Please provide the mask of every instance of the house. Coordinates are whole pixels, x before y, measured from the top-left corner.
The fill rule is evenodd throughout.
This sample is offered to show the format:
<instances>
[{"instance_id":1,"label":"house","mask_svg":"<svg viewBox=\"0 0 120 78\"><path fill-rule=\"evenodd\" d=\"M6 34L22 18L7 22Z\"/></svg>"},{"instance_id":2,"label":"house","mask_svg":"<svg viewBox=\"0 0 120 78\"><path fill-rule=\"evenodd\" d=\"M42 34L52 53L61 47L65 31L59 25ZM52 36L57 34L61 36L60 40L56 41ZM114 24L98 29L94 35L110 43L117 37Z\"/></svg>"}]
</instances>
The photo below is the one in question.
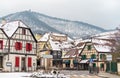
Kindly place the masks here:
<instances>
[{"instance_id":1,"label":"house","mask_svg":"<svg viewBox=\"0 0 120 78\"><path fill-rule=\"evenodd\" d=\"M85 42L85 46L80 54L81 58L80 65L81 65L81 69L83 69L88 70L89 64L90 63L94 64L93 65L93 67L99 67L100 69L100 70L104 71L106 68L106 63L107 59L106 61L106 56L110 54L112 51L113 48L114 50L114 46L113 44L115 43L115 39L114 34L115 36L116 31L114 32L108 32L99 34L94 36L90 39L87 41L88 40L84 41L81 42Z\"/></svg>"},{"instance_id":2,"label":"house","mask_svg":"<svg viewBox=\"0 0 120 78\"><path fill-rule=\"evenodd\" d=\"M0 29L4 32L1 32L0 39L4 40L2 42L1 40L2 50L1 55L2 53L3 55L2 58L2 69L5 71L32 71L36 70L36 47L37 49L36 42L37 42L30 28L25 24L21 21L12 21L10 22L4 22L4 24L0 24ZM5 52L7 53L5 54L3 54Z\"/></svg>"},{"instance_id":3,"label":"house","mask_svg":"<svg viewBox=\"0 0 120 78\"><path fill-rule=\"evenodd\" d=\"M8 37L4 31L2 31L4 30L0 28L0 70L4 69L3 68L3 66L7 65L3 62L6 58L4 57L7 57L8 49Z\"/></svg>"},{"instance_id":4,"label":"house","mask_svg":"<svg viewBox=\"0 0 120 78\"><path fill-rule=\"evenodd\" d=\"M82 51L83 47L85 46L85 43L77 43L77 44L75 44L75 46L74 47L69 49L64 56L63 62L65 62L63 63L63 67L64 69L79 69L80 56L79 56ZM76 42L75 42L76 43Z\"/></svg>"},{"instance_id":5,"label":"house","mask_svg":"<svg viewBox=\"0 0 120 78\"><path fill-rule=\"evenodd\" d=\"M45 33L40 39L39 41L38 39L38 45L39 43L38 47L39 49L38 53L39 51L38 55L40 58L40 65L45 67L45 68L49 67L49 68L54 66L55 67L62 68L63 66L62 67L63 59L62 57L64 53L63 54L63 50L65 50L65 48L71 47L67 44L71 43L69 42L73 40L69 38L68 37L68 36L64 34L55 33L49 32L51 33ZM46 57L47 56L49 57Z\"/></svg>"}]
</instances>

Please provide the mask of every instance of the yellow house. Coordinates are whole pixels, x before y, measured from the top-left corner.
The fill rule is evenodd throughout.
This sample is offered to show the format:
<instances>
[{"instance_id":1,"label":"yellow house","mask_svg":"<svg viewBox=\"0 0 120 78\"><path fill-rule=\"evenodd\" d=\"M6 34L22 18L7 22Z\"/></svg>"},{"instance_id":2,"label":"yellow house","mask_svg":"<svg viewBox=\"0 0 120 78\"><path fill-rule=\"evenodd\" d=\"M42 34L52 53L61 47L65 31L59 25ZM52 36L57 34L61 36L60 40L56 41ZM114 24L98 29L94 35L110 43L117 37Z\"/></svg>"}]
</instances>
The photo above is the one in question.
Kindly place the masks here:
<instances>
[{"instance_id":1,"label":"yellow house","mask_svg":"<svg viewBox=\"0 0 120 78\"><path fill-rule=\"evenodd\" d=\"M104 71L106 68L106 62L105 64L106 60L106 56L111 53L112 46L111 43L111 39L105 39L97 37L95 37L91 39L90 40L85 42L85 46L80 54L81 58L80 65L82 66L79 68L83 69L88 70L89 64L90 63L92 63L93 67L97 67L101 70Z\"/></svg>"},{"instance_id":2,"label":"yellow house","mask_svg":"<svg viewBox=\"0 0 120 78\"><path fill-rule=\"evenodd\" d=\"M57 67L62 68L62 64L63 60L62 59L62 55L65 53L62 52L64 48L67 48L72 46L74 45L71 45L70 41L71 41L73 40L69 40L71 39L67 37L67 35L55 33L45 33L38 41L38 48L37 46L38 50L38 54L37 55L39 59L40 60L39 65L44 67L48 69L48 66L50 68L54 66ZM67 42L68 40L69 42Z\"/></svg>"},{"instance_id":3,"label":"yellow house","mask_svg":"<svg viewBox=\"0 0 120 78\"><path fill-rule=\"evenodd\" d=\"M48 58L46 58L46 55L50 55L50 45L48 41L48 35L49 35L47 32L45 35L42 36L42 35L39 35L37 34L37 35L35 35L37 40L38 40L38 43L37 43L37 59L39 59L37 60L37 65L38 65L38 67L40 66L40 67L43 67L47 69L48 66L50 66L50 62ZM46 59L45 59L46 58Z\"/></svg>"}]
</instances>

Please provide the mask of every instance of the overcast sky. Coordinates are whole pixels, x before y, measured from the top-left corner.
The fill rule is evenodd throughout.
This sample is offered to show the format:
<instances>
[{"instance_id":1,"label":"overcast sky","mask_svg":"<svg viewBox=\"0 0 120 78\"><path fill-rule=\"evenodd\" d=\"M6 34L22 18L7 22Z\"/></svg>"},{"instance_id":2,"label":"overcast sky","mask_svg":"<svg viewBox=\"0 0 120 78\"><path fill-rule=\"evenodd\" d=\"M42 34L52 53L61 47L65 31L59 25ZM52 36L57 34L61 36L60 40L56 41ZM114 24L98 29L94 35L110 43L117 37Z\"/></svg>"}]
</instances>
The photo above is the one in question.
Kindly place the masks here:
<instances>
[{"instance_id":1,"label":"overcast sky","mask_svg":"<svg viewBox=\"0 0 120 78\"><path fill-rule=\"evenodd\" d=\"M120 25L120 0L1 0L0 3L0 17L4 16L11 13L27 10L32 9L30 10L35 11L41 13L46 14L50 16L58 17L72 20L79 21L87 22L87 23L102 27L102 28L109 29L113 29Z\"/></svg>"}]
</instances>

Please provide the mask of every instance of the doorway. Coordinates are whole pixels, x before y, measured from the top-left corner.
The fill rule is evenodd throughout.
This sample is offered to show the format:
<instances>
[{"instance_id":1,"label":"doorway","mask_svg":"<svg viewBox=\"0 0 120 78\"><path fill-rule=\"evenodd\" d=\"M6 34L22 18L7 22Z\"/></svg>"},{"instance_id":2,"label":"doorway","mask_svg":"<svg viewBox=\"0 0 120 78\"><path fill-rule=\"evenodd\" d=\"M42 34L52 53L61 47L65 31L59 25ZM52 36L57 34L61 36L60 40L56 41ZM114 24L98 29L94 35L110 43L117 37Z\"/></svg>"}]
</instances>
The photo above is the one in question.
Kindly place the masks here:
<instances>
[{"instance_id":1,"label":"doorway","mask_svg":"<svg viewBox=\"0 0 120 78\"><path fill-rule=\"evenodd\" d=\"M25 57L22 57L21 63L21 67L22 71L26 71L26 64Z\"/></svg>"},{"instance_id":2,"label":"doorway","mask_svg":"<svg viewBox=\"0 0 120 78\"><path fill-rule=\"evenodd\" d=\"M3 68L3 56L0 56L0 68Z\"/></svg>"}]
</instances>

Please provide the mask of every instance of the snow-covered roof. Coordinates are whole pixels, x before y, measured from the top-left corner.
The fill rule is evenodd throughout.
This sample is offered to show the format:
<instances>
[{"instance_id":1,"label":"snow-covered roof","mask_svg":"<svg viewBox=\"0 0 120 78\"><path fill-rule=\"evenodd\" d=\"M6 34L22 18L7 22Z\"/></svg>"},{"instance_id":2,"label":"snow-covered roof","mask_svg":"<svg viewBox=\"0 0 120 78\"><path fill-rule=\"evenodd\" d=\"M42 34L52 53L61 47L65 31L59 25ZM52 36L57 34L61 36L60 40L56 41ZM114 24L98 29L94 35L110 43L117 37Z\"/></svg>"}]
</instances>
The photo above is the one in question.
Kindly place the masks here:
<instances>
[{"instance_id":1,"label":"snow-covered roof","mask_svg":"<svg viewBox=\"0 0 120 78\"><path fill-rule=\"evenodd\" d=\"M91 39L85 39L87 40L82 40L79 42L83 43L87 42L91 42Z\"/></svg>"},{"instance_id":2,"label":"snow-covered roof","mask_svg":"<svg viewBox=\"0 0 120 78\"><path fill-rule=\"evenodd\" d=\"M78 43L80 44L79 47L71 48L65 55L65 57L78 57L80 53L81 53L83 48L85 45L85 44Z\"/></svg>"},{"instance_id":3,"label":"snow-covered roof","mask_svg":"<svg viewBox=\"0 0 120 78\"><path fill-rule=\"evenodd\" d=\"M82 40L83 39L78 39L74 40L75 45L79 44Z\"/></svg>"},{"instance_id":4,"label":"snow-covered roof","mask_svg":"<svg viewBox=\"0 0 120 78\"><path fill-rule=\"evenodd\" d=\"M68 42L72 42L75 41L71 38L67 36L67 40Z\"/></svg>"},{"instance_id":5,"label":"snow-covered roof","mask_svg":"<svg viewBox=\"0 0 120 78\"><path fill-rule=\"evenodd\" d=\"M71 48L75 46L71 43L67 42L63 42L62 44L61 42L61 49L67 48Z\"/></svg>"},{"instance_id":6,"label":"snow-covered roof","mask_svg":"<svg viewBox=\"0 0 120 78\"><path fill-rule=\"evenodd\" d=\"M117 31L110 31L112 32L107 32L96 35L92 38L92 42L94 46L98 52L112 52L110 51L114 48L113 43L114 41L115 43L115 36L116 38L115 34L119 32Z\"/></svg>"},{"instance_id":7,"label":"snow-covered roof","mask_svg":"<svg viewBox=\"0 0 120 78\"><path fill-rule=\"evenodd\" d=\"M37 41L48 41L50 33L46 33Z\"/></svg>"},{"instance_id":8,"label":"snow-covered roof","mask_svg":"<svg viewBox=\"0 0 120 78\"><path fill-rule=\"evenodd\" d=\"M101 35L101 36L105 35L114 34L118 32L118 30L112 30L114 31L110 31L102 33L95 35L97 36Z\"/></svg>"},{"instance_id":9,"label":"snow-covered roof","mask_svg":"<svg viewBox=\"0 0 120 78\"><path fill-rule=\"evenodd\" d=\"M52 50L59 50L60 51L61 50L60 47L61 46L59 42L55 41L49 40L49 42L51 46Z\"/></svg>"},{"instance_id":10,"label":"snow-covered roof","mask_svg":"<svg viewBox=\"0 0 120 78\"><path fill-rule=\"evenodd\" d=\"M51 33L46 33L37 41L45 41L50 43L52 50L62 50L66 48L70 48L73 47L72 41L74 41L66 35L65 34L53 33L49 32ZM58 37L58 38L57 39L57 37ZM62 39L63 38L65 39ZM60 39L60 40L59 41L59 39Z\"/></svg>"},{"instance_id":11,"label":"snow-covered roof","mask_svg":"<svg viewBox=\"0 0 120 78\"><path fill-rule=\"evenodd\" d=\"M52 32L51 34L57 36L67 36L65 34L55 33Z\"/></svg>"},{"instance_id":12,"label":"snow-covered roof","mask_svg":"<svg viewBox=\"0 0 120 78\"><path fill-rule=\"evenodd\" d=\"M116 33L117 34L120 32L117 30L113 30L115 31L111 31L98 34L93 36L93 38L100 38L103 39L101 38L107 39L111 39L116 37Z\"/></svg>"},{"instance_id":13,"label":"snow-covered roof","mask_svg":"<svg viewBox=\"0 0 120 78\"><path fill-rule=\"evenodd\" d=\"M49 42L51 46L52 50L61 50L74 47L74 45L70 44L72 43L64 42L62 43L58 41L49 40Z\"/></svg>"},{"instance_id":14,"label":"snow-covered roof","mask_svg":"<svg viewBox=\"0 0 120 78\"><path fill-rule=\"evenodd\" d=\"M23 22L19 21L11 21L13 22L9 22L3 25L4 24L0 24L0 28L2 28L8 36L9 37L11 37L15 31L16 31L18 27L23 27L28 28Z\"/></svg>"},{"instance_id":15,"label":"snow-covered roof","mask_svg":"<svg viewBox=\"0 0 120 78\"><path fill-rule=\"evenodd\" d=\"M78 49L75 48L70 50L65 54L65 57L77 57L78 53Z\"/></svg>"},{"instance_id":16,"label":"snow-covered roof","mask_svg":"<svg viewBox=\"0 0 120 78\"><path fill-rule=\"evenodd\" d=\"M72 39L66 35L64 34L57 33L49 32L50 33L46 33L37 41L48 41L49 39L53 39L53 36L60 37L66 37L66 41L68 42L72 42L74 40Z\"/></svg>"},{"instance_id":17,"label":"snow-covered roof","mask_svg":"<svg viewBox=\"0 0 120 78\"><path fill-rule=\"evenodd\" d=\"M98 52L111 52L112 46L112 42L108 39L109 40L105 39L106 40L100 39L92 39L92 42L94 46Z\"/></svg>"}]
</instances>

